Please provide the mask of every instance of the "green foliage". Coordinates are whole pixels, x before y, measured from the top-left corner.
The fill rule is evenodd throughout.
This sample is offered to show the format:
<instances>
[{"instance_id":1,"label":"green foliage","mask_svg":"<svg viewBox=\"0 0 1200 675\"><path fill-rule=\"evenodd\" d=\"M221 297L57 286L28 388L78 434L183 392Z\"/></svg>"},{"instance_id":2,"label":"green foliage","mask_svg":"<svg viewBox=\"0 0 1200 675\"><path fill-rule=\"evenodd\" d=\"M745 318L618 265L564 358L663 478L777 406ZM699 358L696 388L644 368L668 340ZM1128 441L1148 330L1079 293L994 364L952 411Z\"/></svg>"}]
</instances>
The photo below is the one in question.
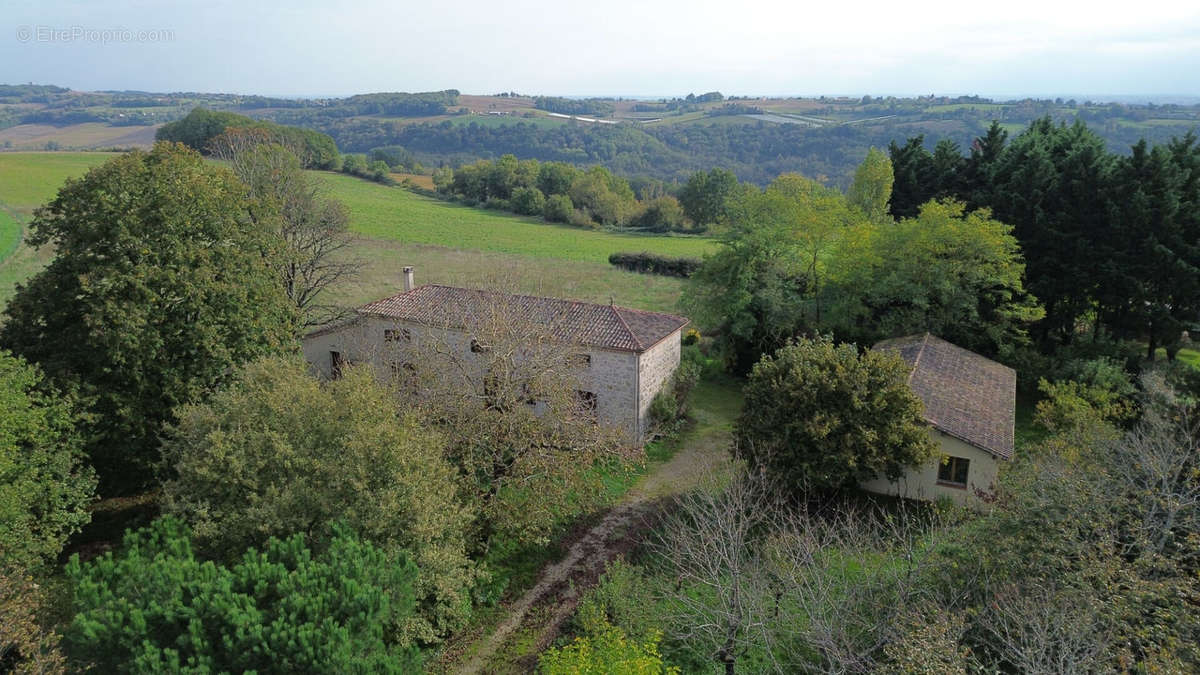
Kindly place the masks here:
<instances>
[{"instance_id":1,"label":"green foliage","mask_svg":"<svg viewBox=\"0 0 1200 675\"><path fill-rule=\"evenodd\" d=\"M338 159L338 149L332 138L326 134L314 130L282 125L267 121L257 120L230 112L208 110L197 106L187 117L164 125L157 130L155 137L157 141L179 142L197 151L208 153L213 139L232 129L250 129L264 131L276 142L296 152L306 168L331 169L336 166Z\"/></svg>"},{"instance_id":2,"label":"green foliage","mask_svg":"<svg viewBox=\"0 0 1200 675\"><path fill-rule=\"evenodd\" d=\"M158 433L176 406L194 401L226 379L231 368L253 357L291 347L296 316L269 262L281 246L273 230L250 224L245 187L226 169L207 163L196 153L178 145L162 143L149 153L135 151L113 159L79 179L68 181L54 200L37 212L29 242L34 245L53 245L58 254L48 267L20 288L7 309L8 320L0 333L0 344L41 367L54 385L77 391L87 415L82 426L88 454L99 474L105 495L115 488L147 484L157 456Z\"/></svg>"},{"instance_id":3,"label":"green foliage","mask_svg":"<svg viewBox=\"0 0 1200 675\"><path fill-rule=\"evenodd\" d=\"M656 427L664 433L670 433L672 427L685 418L689 411L689 396L701 377L702 366L697 360L685 358L681 360L668 382L655 396L651 401L650 416Z\"/></svg>"},{"instance_id":4,"label":"green foliage","mask_svg":"<svg viewBox=\"0 0 1200 675\"><path fill-rule=\"evenodd\" d=\"M889 216L889 207L894 179L891 160L883 153L875 148L871 148L863 162L859 166L847 193L847 200L849 204L858 209L872 222L884 222Z\"/></svg>"},{"instance_id":5,"label":"green foliage","mask_svg":"<svg viewBox=\"0 0 1200 675\"><path fill-rule=\"evenodd\" d=\"M532 187L519 187L513 190L512 197L510 203L513 211L519 214L526 215L542 215L545 209L546 203L546 199L542 192L536 188Z\"/></svg>"},{"instance_id":6,"label":"green foliage","mask_svg":"<svg viewBox=\"0 0 1200 675\"><path fill-rule=\"evenodd\" d=\"M685 215L692 221L700 226L721 225L727 221L732 200L736 199L741 187L736 175L732 172L724 169L714 168L707 172L697 172L691 175L679 196L679 200Z\"/></svg>"},{"instance_id":7,"label":"green foliage","mask_svg":"<svg viewBox=\"0 0 1200 675\"><path fill-rule=\"evenodd\" d=\"M569 221L571 216L574 212L574 206L569 196L564 194L553 194L545 202L542 215L547 221L564 223Z\"/></svg>"},{"instance_id":8,"label":"green foliage","mask_svg":"<svg viewBox=\"0 0 1200 675\"><path fill-rule=\"evenodd\" d=\"M44 628L41 623L45 610L45 590L30 576L17 568L0 564L0 628L0 669L19 675L55 675L65 672L65 660L59 645L61 638L55 631Z\"/></svg>"},{"instance_id":9,"label":"green foliage","mask_svg":"<svg viewBox=\"0 0 1200 675\"><path fill-rule=\"evenodd\" d=\"M832 308L827 325L842 338L871 342L882 338L928 331L958 345L990 356L1027 343L1027 327L1045 314L1023 285L1025 265L1016 239L1012 236L1010 227L990 217L987 211L964 212L964 205L956 202L931 202L922 206L917 217L872 228L868 244L861 248L847 247L838 252L837 264L848 272L833 285L829 304Z\"/></svg>"},{"instance_id":10,"label":"green foliage","mask_svg":"<svg viewBox=\"0 0 1200 675\"><path fill-rule=\"evenodd\" d=\"M755 365L745 386L745 407L735 426L735 456L747 460L752 469L762 469L776 484L799 495L807 488L838 488L882 476L894 479L933 456L935 448L922 415L921 402L907 386L908 368L896 354L868 351L860 355L851 344L835 345L832 340L822 337L793 341Z\"/></svg>"},{"instance_id":11,"label":"green foliage","mask_svg":"<svg viewBox=\"0 0 1200 675\"><path fill-rule=\"evenodd\" d=\"M702 262L697 258L683 257L673 257L647 252L638 253L612 253L608 259L609 263L618 267L638 272L685 278L691 276Z\"/></svg>"},{"instance_id":12,"label":"green foliage","mask_svg":"<svg viewBox=\"0 0 1200 675\"><path fill-rule=\"evenodd\" d=\"M611 99L592 98L588 99L572 99L550 96L539 96L534 98L534 106L539 109L563 114L578 115L604 115L611 114L614 109Z\"/></svg>"},{"instance_id":13,"label":"green foliage","mask_svg":"<svg viewBox=\"0 0 1200 675\"><path fill-rule=\"evenodd\" d=\"M466 555L466 530L473 515L459 500L454 468L442 458L443 440L398 412L396 401L368 368L349 368L341 379L323 385L308 375L306 364L298 359L265 359L245 366L228 387L214 394L207 403L183 407L164 447L165 464L174 476L163 487L164 509L192 523L199 544L227 559L271 536L282 537L295 532L326 536L335 523L344 522L367 540L389 551L408 549L420 572L415 587L419 611L404 624L404 636L430 642L461 626L469 616L471 591L476 573Z\"/></svg>"},{"instance_id":14,"label":"green foliage","mask_svg":"<svg viewBox=\"0 0 1200 675\"><path fill-rule=\"evenodd\" d=\"M539 672L545 675L671 675L681 673L679 669L665 664L658 650L661 635L656 633L650 635L641 641L632 640L621 630L602 620L596 625L590 626L586 636L576 638L571 644L546 650L539 659Z\"/></svg>"},{"instance_id":15,"label":"green foliage","mask_svg":"<svg viewBox=\"0 0 1200 675\"><path fill-rule=\"evenodd\" d=\"M652 231L686 231L688 222L679 201L674 196L664 195L648 201L642 204L641 211L632 217L629 223L631 227L637 227Z\"/></svg>"},{"instance_id":16,"label":"green foliage","mask_svg":"<svg viewBox=\"0 0 1200 675\"><path fill-rule=\"evenodd\" d=\"M417 569L403 552L390 555L368 543L360 542L347 528L335 527L324 553L313 553L300 533L284 539L271 538L261 552L252 548L230 567L196 558L186 526L167 517L144 529L126 534L121 553L109 553L86 564L73 555L66 572L73 583L76 614L67 634L68 650L73 659L106 672L412 672L419 664L419 655L414 645L390 640L390 628L404 621L413 610L413 584Z\"/></svg>"},{"instance_id":17,"label":"green foliage","mask_svg":"<svg viewBox=\"0 0 1200 675\"><path fill-rule=\"evenodd\" d=\"M52 392L45 391L40 372L20 359L0 350L0 565L29 569L38 568L56 558L68 537L89 521L87 506L93 496L95 481L91 468L82 464L80 440L74 428L76 418L70 404Z\"/></svg>"},{"instance_id":18,"label":"green foliage","mask_svg":"<svg viewBox=\"0 0 1200 675\"><path fill-rule=\"evenodd\" d=\"M625 223L633 213L636 207L636 202L631 188L626 180L615 175L605 168L597 166L589 169L575 180L570 189L569 196L576 209L582 210L593 220L604 225L616 225Z\"/></svg>"}]
</instances>

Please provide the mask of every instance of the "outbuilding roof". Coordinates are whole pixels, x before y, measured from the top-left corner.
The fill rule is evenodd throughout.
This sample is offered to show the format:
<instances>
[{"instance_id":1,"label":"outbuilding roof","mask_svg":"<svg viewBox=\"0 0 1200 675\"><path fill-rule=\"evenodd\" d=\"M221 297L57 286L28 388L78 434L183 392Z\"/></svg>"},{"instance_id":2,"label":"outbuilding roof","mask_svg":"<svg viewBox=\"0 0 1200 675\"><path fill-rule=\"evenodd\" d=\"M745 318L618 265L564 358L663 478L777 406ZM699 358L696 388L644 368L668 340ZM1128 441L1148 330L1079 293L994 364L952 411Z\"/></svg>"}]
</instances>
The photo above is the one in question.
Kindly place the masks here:
<instances>
[{"instance_id":1,"label":"outbuilding roof","mask_svg":"<svg viewBox=\"0 0 1200 675\"><path fill-rule=\"evenodd\" d=\"M361 314L415 322L433 326L463 329L477 321L483 321L498 310L513 314L516 319L541 324L550 331L551 337L596 347L641 353L689 323L686 318L669 314L631 309L617 306L438 285L425 285L362 306L357 310Z\"/></svg>"},{"instance_id":2,"label":"outbuilding roof","mask_svg":"<svg viewBox=\"0 0 1200 675\"><path fill-rule=\"evenodd\" d=\"M908 383L923 403L926 420L938 430L1005 459L1013 456L1014 441L1016 374L1013 369L929 334L925 333L886 340L875 345L874 350L897 352L911 368Z\"/></svg>"}]
</instances>

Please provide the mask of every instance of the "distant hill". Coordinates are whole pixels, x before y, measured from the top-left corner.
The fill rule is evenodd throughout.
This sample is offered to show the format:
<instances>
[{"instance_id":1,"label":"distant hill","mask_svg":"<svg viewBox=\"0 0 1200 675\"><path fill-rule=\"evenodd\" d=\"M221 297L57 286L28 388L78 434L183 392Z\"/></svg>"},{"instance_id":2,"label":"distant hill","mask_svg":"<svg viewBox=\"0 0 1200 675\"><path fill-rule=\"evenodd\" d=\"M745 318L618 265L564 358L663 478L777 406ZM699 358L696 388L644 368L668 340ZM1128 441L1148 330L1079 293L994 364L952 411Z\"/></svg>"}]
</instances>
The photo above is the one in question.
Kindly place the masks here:
<instances>
[{"instance_id":1,"label":"distant hill","mask_svg":"<svg viewBox=\"0 0 1200 675\"><path fill-rule=\"evenodd\" d=\"M734 170L742 179L763 183L782 172L796 171L843 186L868 149L922 134L930 147L946 138L965 148L995 119L1013 133L1046 114L1059 121L1083 120L1106 140L1113 151L1122 152L1142 138L1158 143L1196 128L1200 121L1200 103L1140 103L1114 96L1105 101L1051 99L993 100L976 96L767 98L727 97L715 92L652 100L526 96L511 92L494 95L470 95L451 89L435 92L379 92L340 98L301 99L223 94L124 91L79 92L52 85L0 85L0 149L73 149L147 145L151 134L118 133L117 127L146 128L181 119L197 106L315 130L331 135L341 152L368 152L377 147L402 145L428 166L453 165L509 153L519 157L604 165L622 174L677 180L696 170L720 166Z\"/></svg>"}]
</instances>

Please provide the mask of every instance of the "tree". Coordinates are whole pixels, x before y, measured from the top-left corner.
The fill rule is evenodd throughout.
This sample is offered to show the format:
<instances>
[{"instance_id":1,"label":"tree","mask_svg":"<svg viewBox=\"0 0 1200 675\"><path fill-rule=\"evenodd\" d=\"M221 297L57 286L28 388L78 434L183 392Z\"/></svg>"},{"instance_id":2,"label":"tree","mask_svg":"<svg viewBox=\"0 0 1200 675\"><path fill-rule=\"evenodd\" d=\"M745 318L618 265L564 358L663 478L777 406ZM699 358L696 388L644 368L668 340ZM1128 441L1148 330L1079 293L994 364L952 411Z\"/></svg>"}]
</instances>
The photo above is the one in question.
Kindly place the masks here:
<instances>
[{"instance_id":1,"label":"tree","mask_svg":"<svg viewBox=\"0 0 1200 675\"><path fill-rule=\"evenodd\" d=\"M885 154L875 148L871 148L868 152L867 156L857 169L847 195L847 201L862 212L870 222L882 223L889 217L889 206L894 180L891 161Z\"/></svg>"},{"instance_id":2,"label":"tree","mask_svg":"<svg viewBox=\"0 0 1200 675\"><path fill-rule=\"evenodd\" d=\"M737 176L731 171L715 167L708 172L693 173L679 195L679 200L687 217L699 226L719 225L724 223L728 216L728 209L732 200L737 196L740 186Z\"/></svg>"},{"instance_id":3,"label":"tree","mask_svg":"<svg viewBox=\"0 0 1200 675\"><path fill-rule=\"evenodd\" d=\"M652 635L639 642L631 639L620 629L612 626L602 619L588 626L586 636L576 637L571 644L551 648L542 653L538 661L538 671L544 675L679 675L680 669L665 665L658 649L659 635Z\"/></svg>"},{"instance_id":4,"label":"tree","mask_svg":"<svg viewBox=\"0 0 1200 675\"><path fill-rule=\"evenodd\" d=\"M75 616L66 636L71 656L103 672L372 672L407 673L419 667L419 654L412 642L394 642L388 630L402 622L414 611L413 584L417 569L403 552L391 554L357 539L348 528L335 527L323 553L311 551L303 535L269 539L261 551L251 548L229 567L196 557L188 531L179 521L166 517L141 530L125 534L122 550L83 564L73 555L66 571L74 586Z\"/></svg>"},{"instance_id":5,"label":"tree","mask_svg":"<svg viewBox=\"0 0 1200 675\"><path fill-rule=\"evenodd\" d=\"M95 482L93 472L83 464L80 440L74 429L76 415L67 402L52 392L46 391L39 370L5 352L0 352L0 565L33 570L51 562L57 557L68 537L91 519L86 506L92 499Z\"/></svg>"},{"instance_id":6,"label":"tree","mask_svg":"<svg viewBox=\"0 0 1200 675\"><path fill-rule=\"evenodd\" d=\"M340 201L323 196L315 183L303 170L299 160L291 151L262 137L230 136L228 132L220 137L214 155L226 161L240 180L249 187L251 196L260 201L250 210L254 218L277 232L287 246L275 265L285 292L298 311L304 327L313 327L329 323L345 315L346 310L324 301L327 293L335 285L354 279L362 264L348 253L355 240L349 231L347 210Z\"/></svg>"},{"instance_id":7,"label":"tree","mask_svg":"<svg viewBox=\"0 0 1200 675\"><path fill-rule=\"evenodd\" d=\"M600 166L595 166L576 178L569 191L570 198L575 207L582 210L595 221L604 225L617 225L626 221L633 212L636 202L628 182Z\"/></svg>"},{"instance_id":8,"label":"tree","mask_svg":"<svg viewBox=\"0 0 1200 675\"><path fill-rule=\"evenodd\" d=\"M679 231L685 229L686 222L684 213L677 198L668 195L664 195L645 202L642 211L630 221L630 226L646 228L657 231Z\"/></svg>"},{"instance_id":9,"label":"tree","mask_svg":"<svg viewBox=\"0 0 1200 675\"><path fill-rule=\"evenodd\" d=\"M924 146L924 135L909 138L903 147L892 141L889 145L889 152L894 174L894 182L891 203L891 213L896 219L917 216L919 206L934 198L937 190L935 170L933 157Z\"/></svg>"},{"instance_id":10,"label":"tree","mask_svg":"<svg viewBox=\"0 0 1200 675\"><path fill-rule=\"evenodd\" d=\"M274 232L251 223L244 185L227 169L207 163L197 153L175 144L161 143L150 152L134 151L111 160L80 179L68 181L53 201L36 212L29 240L33 245L52 244L58 253L50 265L19 289L7 308L8 320L0 332L0 344L41 367L55 387L77 390L87 415L82 424L87 453L100 475L102 494L147 484L157 459L158 433L176 406L194 401L226 379L232 367L253 357L292 347L296 327L293 307L281 289L272 262L282 246Z\"/></svg>"},{"instance_id":11,"label":"tree","mask_svg":"<svg viewBox=\"0 0 1200 675\"><path fill-rule=\"evenodd\" d=\"M1024 259L1011 227L991 217L987 210L965 213L962 202L933 202L923 205L918 216L873 229L864 250L850 248L840 251L829 264L845 271L832 293L828 325L842 338L871 342L886 337L929 331L971 350L993 355L1028 343L1027 328L1044 315L1036 299L1024 289Z\"/></svg>"},{"instance_id":12,"label":"tree","mask_svg":"<svg viewBox=\"0 0 1200 675\"><path fill-rule=\"evenodd\" d=\"M546 201L543 208L543 217L550 222L567 222L574 211L574 206L569 196L562 194L552 194Z\"/></svg>"},{"instance_id":13,"label":"tree","mask_svg":"<svg viewBox=\"0 0 1200 675\"><path fill-rule=\"evenodd\" d=\"M393 395L367 367L345 369L342 378L323 385L307 374L307 365L298 359L270 358L246 365L228 387L214 394L208 402L182 408L164 446L164 463L172 476L163 486L164 510L192 524L201 548L231 559L250 546L262 546L268 537L299 533L318 538L329 534L336 522L351 526L362 538L388 550L408 549L420 572L415 587L418 610L403 626L405 636L430 642L461 626L469 615L475 571L466 554L466 531L474 515L459 501L456 469L442 457L444 440L399 412Z\"/></svg>"},{"instance_id":14,"label":"tree","mask_svg":"<svg viewBox=\"0 0 1200 675\"><path fill-rule=\"evenodd\" d=\"M934 456L935 448L922 415L921 402L907 386L908 368L897 355L872 351L860 354L851 344L835 345L830 338L794 340L754 366L744 390L746 405L735 426L735 456L746 460L752 470L764 472L779 488L796 494L807 488L840 488L882 476L895 479Z\"/></svg>"},{"instance_id":15,"label":"tree","mask_svg":"<svg viewBox=\"0 0 1200 675\"><path fill-rule=\"evenodd\" d=\"M526 187L517 187L512 194L511 203L513 210L517 213L524 215L541 215L545 209L546 199L542 192L536 188Z\"/></svg>"}]
</instances>

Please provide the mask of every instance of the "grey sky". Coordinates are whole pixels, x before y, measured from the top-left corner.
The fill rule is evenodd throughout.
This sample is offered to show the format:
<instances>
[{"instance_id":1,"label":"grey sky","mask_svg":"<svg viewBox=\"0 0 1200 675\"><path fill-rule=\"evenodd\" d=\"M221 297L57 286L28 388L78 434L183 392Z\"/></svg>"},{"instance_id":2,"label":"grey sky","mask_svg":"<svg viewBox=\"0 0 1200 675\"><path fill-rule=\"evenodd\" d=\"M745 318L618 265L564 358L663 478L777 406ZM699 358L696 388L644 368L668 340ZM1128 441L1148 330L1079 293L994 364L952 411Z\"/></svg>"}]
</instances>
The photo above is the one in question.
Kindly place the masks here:
<instances>
[{"instance_id":1,"label":"grey sky","mask_svg":"<svg viewBox=\"0 0 1200 675\"><path fill-rule=\"evenodd\" d=\"M410 91L455 88L471 94L510 91L572 95L667 95L716 90L729 94L844 94L980 93L985 95L1156 94L1200 95L1200 2L1060 2L1053 0L922 2L677 0L630 2L623 0L499 0L349 1L336 3L307 0L149 2L140 0L0 2L0 83L52 83L82 89L233 92L285 95L342 95L375 91Z\"/></svg>"}]
</instances>

